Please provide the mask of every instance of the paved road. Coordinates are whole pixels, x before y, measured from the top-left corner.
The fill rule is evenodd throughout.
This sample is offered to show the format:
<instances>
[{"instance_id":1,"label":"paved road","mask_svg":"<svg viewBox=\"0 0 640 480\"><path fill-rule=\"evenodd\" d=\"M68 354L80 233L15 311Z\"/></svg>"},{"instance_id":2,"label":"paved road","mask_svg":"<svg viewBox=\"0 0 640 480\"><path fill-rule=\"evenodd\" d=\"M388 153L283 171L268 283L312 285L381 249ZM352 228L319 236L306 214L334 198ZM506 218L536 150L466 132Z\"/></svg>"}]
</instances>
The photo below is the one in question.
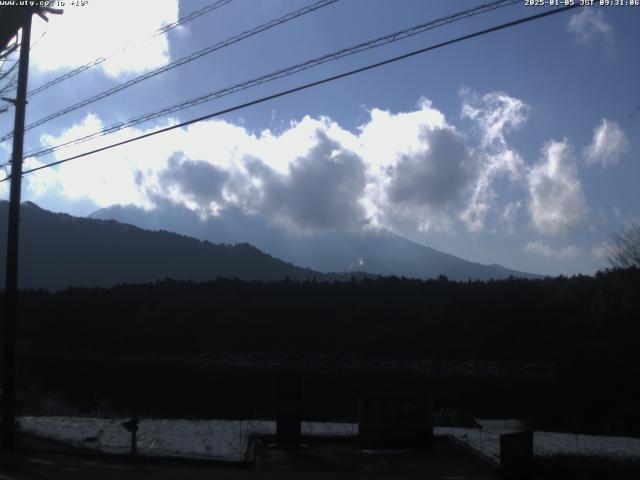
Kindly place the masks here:
<instances>
[{"instance_id":1,"label":"paved road","mask_svg":"<svg viewBox=\"0 0 640 480\"><path fill-rule=\"evenodd\" d=\"M232 467L202 463L194 463L145 460L133 461L110 458L89 457L61 454L34 454L21 455L17 457L15 467L9 468L0 466L0 480L49 480L88 479L95 480L112 479L125 480L134 479L138 480L155 479L159 480L170 479L211 479L209 478L236 480L245 479L250 470L245 468Z\"/></svg>"},{"instance_id":2,"label":"paved road","mask_svg":"<svg viewBox=\"0 0 640 480\"><path fill-rule=\"evenodd\" d=\"M81 479L100 480L106 479L129 480L163 480L167 479L194 480L206 479L227 480L352 480L361 479L374 480L393 479L472 480L494 480L498 477L485 465L465 451L446 442L436 443L432 451L422 454L398 455L366 455L344 444L329 444L313 445L294 451L286 451L263 447L256 467L238 464L143 458L112 457L63 452L51 453L24 453L14 456L13 468L0 465L0 480L77 480Z\"/></svg>"}]
</instances>

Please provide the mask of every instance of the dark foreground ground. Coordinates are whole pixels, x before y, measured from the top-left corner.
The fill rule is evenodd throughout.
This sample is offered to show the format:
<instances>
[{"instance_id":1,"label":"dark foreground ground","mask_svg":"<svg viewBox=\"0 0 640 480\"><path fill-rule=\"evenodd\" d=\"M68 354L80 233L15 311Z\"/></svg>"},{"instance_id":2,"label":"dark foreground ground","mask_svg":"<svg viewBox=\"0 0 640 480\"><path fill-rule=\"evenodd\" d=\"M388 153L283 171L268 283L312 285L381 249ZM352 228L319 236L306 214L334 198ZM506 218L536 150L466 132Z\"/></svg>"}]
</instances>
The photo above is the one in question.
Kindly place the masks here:
<instances>
[{"instance_id":1,"label":"dark foreground ground","mask_svg":"<svg viewBox=\"0 0 640 480\"><path fill-rule=\"evenodd\" d=\"M207 479L214 478L223 480L296 479L372 479L403 478L475 480L488 480L498 478L489 466L464 450L444 440L436 442L432 450L424 453L378 454L366 454L359 451L353 441L311 442L296 450L283 450L271 447L267 441L259 448L257 461L253 464L228 464L215 462L103 456L76 451L33 439L27 439L23 446L42 449L48 447L49 452L24 451L15 455L12 463L5 457L0 469L0 480L15 480L88 479L97 480L117 478L121 480Z\"/></svg>"}]
</instances>

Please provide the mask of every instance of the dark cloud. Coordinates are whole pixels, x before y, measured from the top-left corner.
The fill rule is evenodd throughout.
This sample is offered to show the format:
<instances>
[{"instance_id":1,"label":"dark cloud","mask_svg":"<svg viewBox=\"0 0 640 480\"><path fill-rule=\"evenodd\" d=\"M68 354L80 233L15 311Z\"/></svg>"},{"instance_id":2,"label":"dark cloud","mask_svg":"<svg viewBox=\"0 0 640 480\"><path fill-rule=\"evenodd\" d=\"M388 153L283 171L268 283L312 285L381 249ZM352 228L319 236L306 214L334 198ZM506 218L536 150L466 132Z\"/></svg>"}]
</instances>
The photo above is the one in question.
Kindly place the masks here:
<instances>
[{"instance_id":1,"label":"dark cloud","mask_svg":"<svg viewBox=\"0 0 640 480\"><path fill-rule=\"evenodd\" d=\"M423 131L423 139L428 148L424 151L402 156L395 167L390 172L391 180L387 189L388 198L392 203L418 207L438 208L459 204L463 198L463 194L477 175L477 169L472 162L469 152L461 135L450 129L437 129Z\"/></svg>"},{"instance_id":2,"label":"dark cloud","mask_svg":"<svg viewBox=\"0 0 640 480\"><path fill-rule=\"evenodd\" d=\"M262 201L260 206L261 212L269 218L275 218L301 230L316 230L350 228L356 228L366 223L366 214L360 202L366 185L365 164L358 155L342 150L338 144L319 132L317 145L311 149L307 155L295 159L289 166L288 175L279 174L255 162L249 168L252 174L258 176L262 182Z\"/></svg>"},{"instance_id":3,"label":"dark cloud","mask_svg":"<svg viewBox=\"0 0 640 480\"><path fill-rule=\"evenodd\" d=\"M159 178L160 186L165 188L173 186L178 188L182 194L194 201L199 205L204 207L214 202L219 204L223 202L222 193L225 183L229 177L229 173L225 170L209 163L205 161L191 160L180 154L176 154L169 158L168 167L160 173Z\"/></svg>"},{"instance_id":4,"label":"dark cloud","mask_svg":"<svg viewBox=\"0 0 640 480\"><path fill-rule=\"evenodd\" d=\"M172 156L168 162L168 167L158 175L159 188L155 193L160 196L169 196L170 188L177 188L183 196L205 209L213 202L224 209L239 208L250 214L257 214L295 230L310 231L357 228L367 223L365 211L360 202L366 185L366 164L357 154L343 150L339 144L318 130L316 145L305 155L290 162L287 173L280 173L259 158L245 157L243 161L244 168L235 168L229 171L204 161L194 161L181 154Z\"/></svg>"}]
</instances>

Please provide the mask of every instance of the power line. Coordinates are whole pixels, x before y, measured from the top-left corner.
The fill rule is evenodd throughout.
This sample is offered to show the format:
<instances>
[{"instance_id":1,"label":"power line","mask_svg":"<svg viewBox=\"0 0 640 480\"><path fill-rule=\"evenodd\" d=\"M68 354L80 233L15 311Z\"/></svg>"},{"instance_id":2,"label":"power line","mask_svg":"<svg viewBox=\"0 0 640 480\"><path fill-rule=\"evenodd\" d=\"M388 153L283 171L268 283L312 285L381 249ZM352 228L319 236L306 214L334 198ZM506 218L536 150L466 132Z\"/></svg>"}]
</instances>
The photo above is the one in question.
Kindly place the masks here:
<instances>
[{"instance_id":1,"label":"power line","mask_svg":"<svg viewBox=\"0 0 640 480\"><path fill-rule=\"evenodd\" d=\"M19 62L18 61L14 61L12 65L7 70L3 71L2 70L7 61L7 59L3 59L2 61L2 65L0 67L0 80L4 79L6 77L15 71Z\"/></svg>"},{"instance_id":2,"label":"power line","mask_svg":"<svg viewBox=\"0 0 640 480\"><path fill-rule=\"evenodd\" d=\"M6 85L0 88L0 94L2 94L13 89L17 86L17 72L9 79ZM4 79L14 71L18 65L18 60L15 60L13 66L5 72L0 73L0 80ZM0 58L2 58L2 67L7 60L7 55L14 51L21 45L17 43L11 47L12 51L1 53ZM43 39L47 35L46 29L40 36L30 47L31 52ZM0 113L7 111L12 104L10 101L6 101L7 99L3 98L6 102L5 104L0 107Z\"/></svg>"},{"instance_id":3,"label":"power line","mask_svg":"<svg viewBox=\"0 0 640 480\"><path fill-rule=\"evenodd\" d=\"M19 41L16 33L16 39L15 43L10 46L7 47L4 51L0 53L0 59L4 59L16 51L19 47L20 46Z\"/></svg>"},{"instance_id":4,"label":"power line","mask_svg":"<svg viewBox=\"0 0 640 480\"><path fill-rule=\"evenodd\" d=\"M148 133L73 156L24 171L23 174L31 173L58 165L146 138L153 136L239 110L251 106L259 104L294 93L380 67L443 47L491 33L560 13L579 7L578 3L558 8L505 23L420 49L382 61L309 83L238 105ZM0 181L1 182L8 180L10 175Z\"/></svg>"},{"instance_id":5,"label":"power line","mask_svg":"<svg viewBox=\"0 0 640 480\"><path fill-rule=\"evenodd\" d=\"M100 93L45 117L26 126L25 131L32 129L65 114L69 113L83 107L119 92L136 84L183 65L223 48L297 18L337 2L338 0L320 0L315 3L307 6L237 35L189 55L159 68L146 73L122 83ZM4 141L11 137L13 133L6 133L0 140L0 142Z\"/></svg>"},{"instance_id":6,"label":"power line","mask_svg":"<svg viewBox=\"0 0 640 480\"><path fill-rule=\"evenodd\" d=\"M13 74L4 85L0 86L0 95L10 91L17 86L17 72L14 72L19 62L15 60L12 66L5 71L0 73L0 80L3 80L13 73ZM15 43L7 47L4 51L0 52L0 59L2 63L0 70L5 66L11 54L17 51L20 46L20 42L18 34L17 32L15 36ZM13 103L6 101L0 108L0 114L8 110Z\"/></svg>"},{"instance_id":7,"label":"power line","mask_svg":"<svg viewBox=\"0 0 640 480\"><path fill-rule=\"evenodd\" d=\"M72 70L30 91L27 96L30 97L39 93L61 82L73 77L102 63L118 55L127 49L138 45L166 33L171 30L191 21L199 17L209 13L235 0L220 0L203 8L158 29L145 38L134 44L124 45L118 50L104 57L100 57L94 60Z\"/></svg>"},{"instance_id":8,"label":"power line","mask_svg":"<svg viewBox=\"0 0 640 480\"><path fill-rule=\"evenodd\" d=\"M114 133L124 128L133 126L195 106L259 85L315 67L322 64L401 40L453 22L520 2L520 0L499 0L491 3L482 5L443 17L361 43L309 60L221 89L151 112L146 113L137 117L113 124L93 133L53 146L35 150L27 153L25 157L37 157L51 153L71 145L77 145L101 136Z\"/></svg>"}]
</instances>

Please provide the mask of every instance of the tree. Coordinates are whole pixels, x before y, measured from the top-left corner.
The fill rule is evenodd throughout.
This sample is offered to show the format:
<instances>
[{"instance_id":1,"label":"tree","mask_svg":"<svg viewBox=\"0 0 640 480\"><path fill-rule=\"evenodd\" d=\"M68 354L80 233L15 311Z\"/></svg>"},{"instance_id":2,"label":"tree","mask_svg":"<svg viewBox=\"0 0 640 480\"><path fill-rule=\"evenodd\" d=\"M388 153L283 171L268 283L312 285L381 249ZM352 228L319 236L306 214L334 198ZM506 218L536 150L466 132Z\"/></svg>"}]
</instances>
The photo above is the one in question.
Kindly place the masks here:
<instances>
[{"instance_id":1,"label":"tree","mask_svg":"<svg viewBox=\"0 0 640 480\"><path fill-rule=\"evenodd\" d=\"M627 227L623 227L617 232L611 235L612 244L609 250L608 260L614 268L619 268L640 267L640 222L633 220Z\"/></svg>"}]
</instances>

